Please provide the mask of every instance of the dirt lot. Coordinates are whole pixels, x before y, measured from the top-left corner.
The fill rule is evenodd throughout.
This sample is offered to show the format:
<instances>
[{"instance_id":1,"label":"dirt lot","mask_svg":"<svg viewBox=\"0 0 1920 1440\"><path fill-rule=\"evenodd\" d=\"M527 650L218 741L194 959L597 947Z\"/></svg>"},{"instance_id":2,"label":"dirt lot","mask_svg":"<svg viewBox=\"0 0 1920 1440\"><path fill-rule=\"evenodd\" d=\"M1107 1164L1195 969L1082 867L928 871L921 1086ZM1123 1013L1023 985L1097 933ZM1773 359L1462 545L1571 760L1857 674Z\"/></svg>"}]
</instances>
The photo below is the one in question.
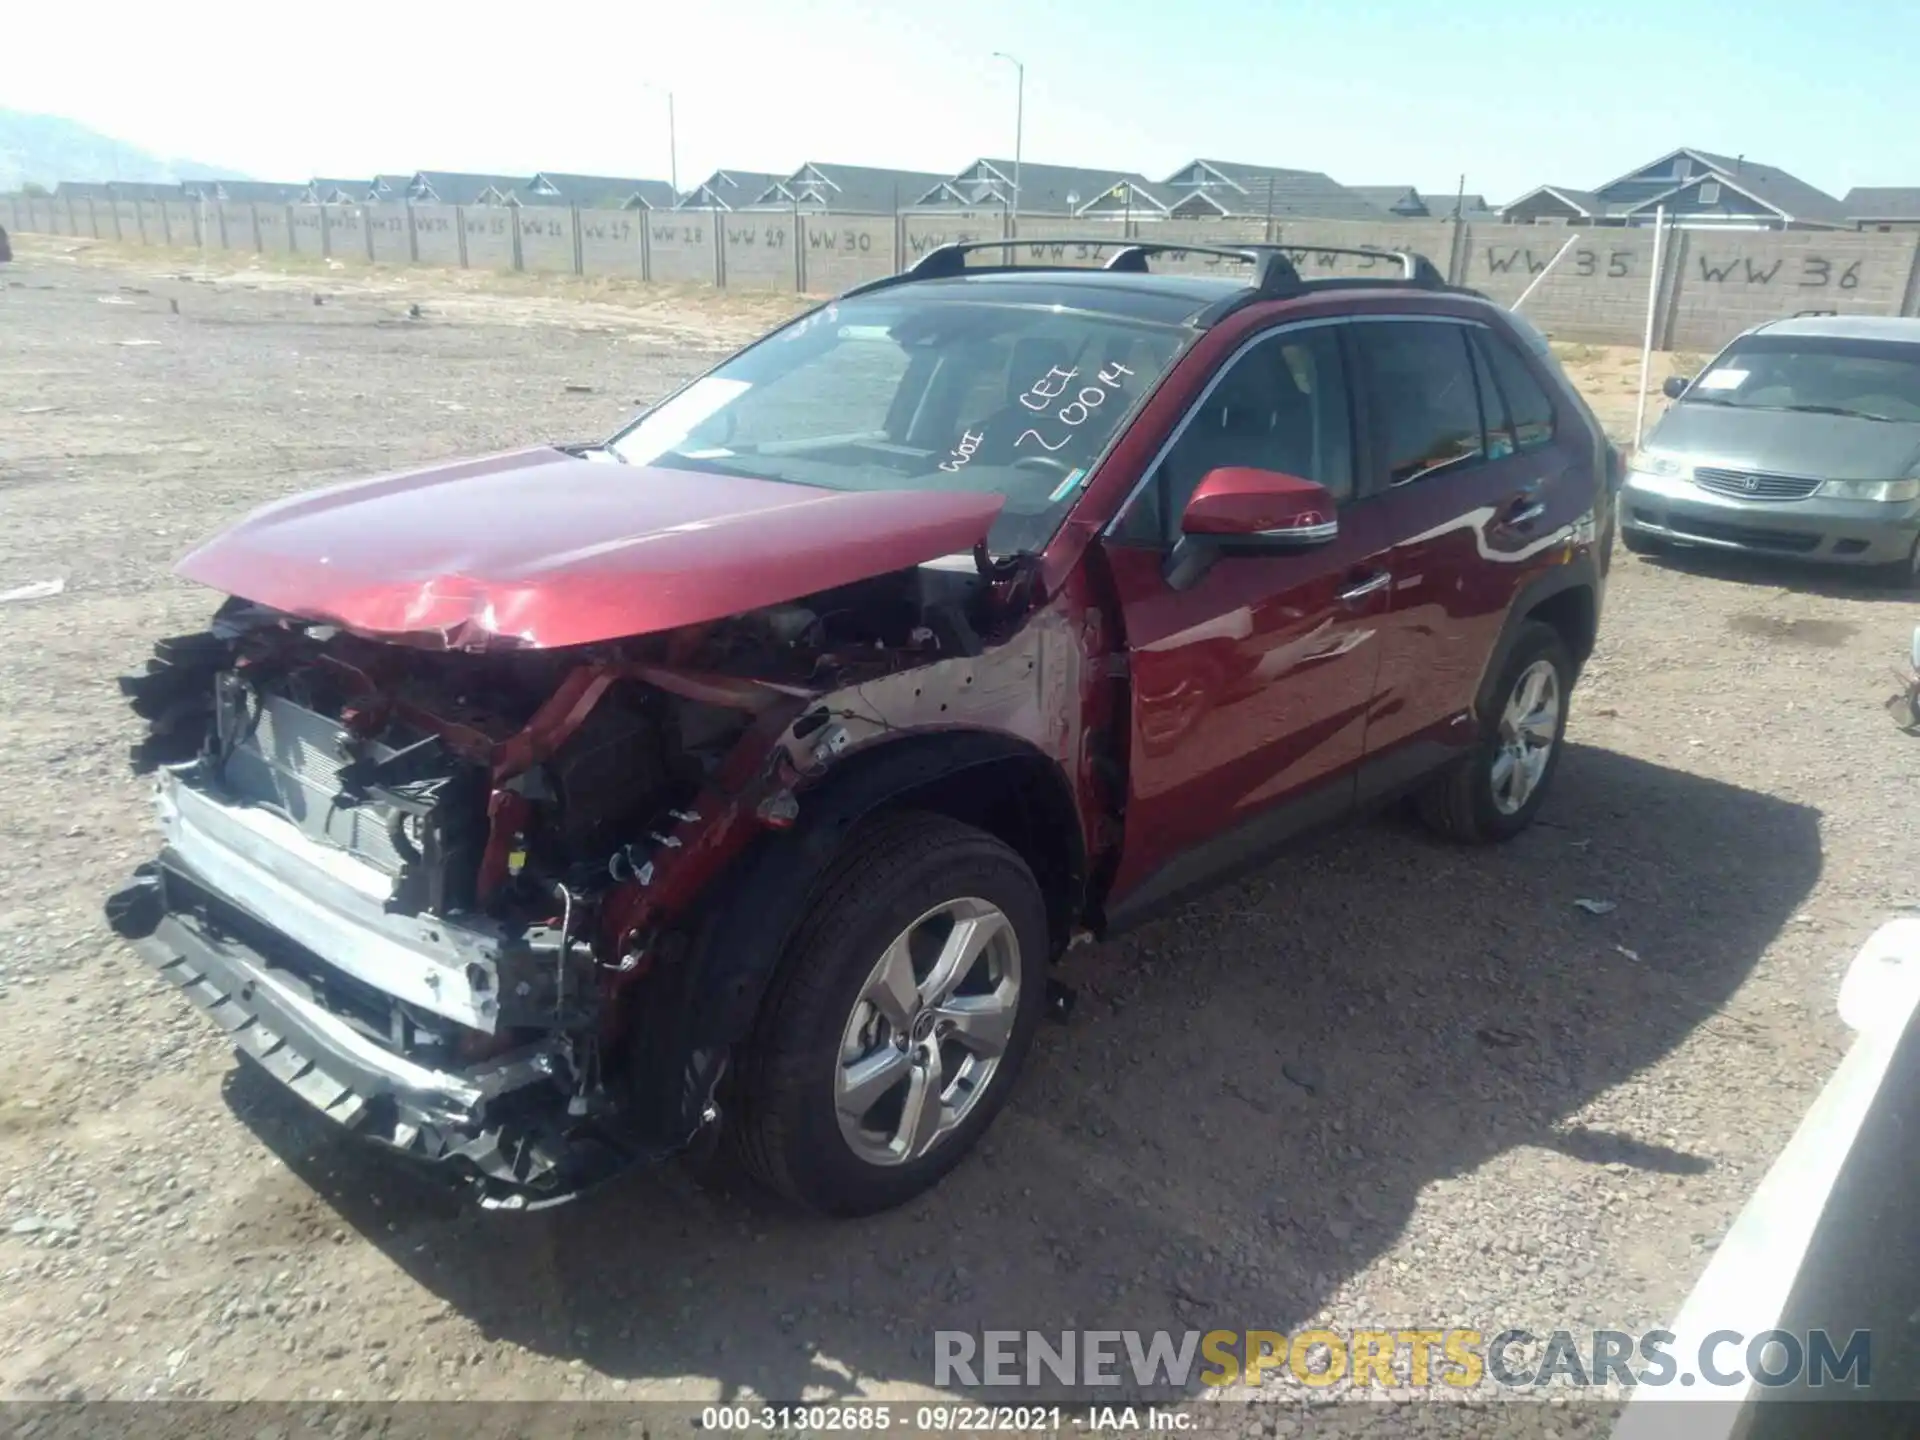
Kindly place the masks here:
<instances>
[{"instance_id":1,"label":"dirt lot","mask_svg":"<svg viewBox=\"0 0 1920 1440\"><path fill-rule=\"evenodd\" d=\"M929 1388L934 1328L1423 1326L1644 1328L1667 1318L1841 1052L1836 978L1872 926L1919 895L1911 814L1920 752L1878 709L1914 618L1913 602L1792 571L1619 559L1599 651L1576 697L1569 752L1542 824L1509 848L1469 854L1389 819L1319 843L1168 922L1072 959L1082 998L1071 1025L1046 1031L1022 1090L978 1157L906 1211L852 1226L794 1220L741 1190L699 1188L678 1170L638 1177L580 1206L532 1219L475 1215L333 1138L235 1060L211 1027L112 942L99 900L151 848L144 791L122 763L134 728L111 683L159 634L197 627L212 602L167 571L190 541L255 504L327 477L548 438L592 437L779 313L789 302L519 286L414 274L182 275L177 260L80 253L28 237L0 283L0 589L60 578L61 594L0 604L0 817L15 843L0 940L0 1396L331 1398L909 1395ZM1633 356L1592 350L1572 362L1614 426L1631 430Z\"/></svg>"}]
</instances>

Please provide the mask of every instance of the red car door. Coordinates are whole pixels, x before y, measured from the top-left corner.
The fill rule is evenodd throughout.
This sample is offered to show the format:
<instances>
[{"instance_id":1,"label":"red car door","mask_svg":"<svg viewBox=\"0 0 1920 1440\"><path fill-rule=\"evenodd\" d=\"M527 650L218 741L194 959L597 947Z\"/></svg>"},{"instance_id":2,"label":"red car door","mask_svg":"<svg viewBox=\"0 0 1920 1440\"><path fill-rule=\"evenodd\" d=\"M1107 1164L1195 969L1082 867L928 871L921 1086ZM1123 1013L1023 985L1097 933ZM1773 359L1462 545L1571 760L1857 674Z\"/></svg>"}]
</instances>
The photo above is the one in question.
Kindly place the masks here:
<instances>
[{"instance_id":1,"label":"red car door","mask_svg":"<svg viewBox=\"0 0 1920 1440\"><path fill-rule=\"evenodd\" d=\"M1120 924L1264 852L1300 829L1350 810L1380 654L1377 635L1389 599L1388 542L1374 505L1338 505L1339 536L1317 550L1273 555L1223 555L1186 589L1169 585L1164 566L1186 501L1206 472L1224 465L1254 466L1314 479L1345 503L1355 496L1353 430L1342 323L1311 322L1258 334L1225 363L1189 413L1110 532L1105 546L1125 629L1131 701L1128 796L1123 857L1114 884L1109 916Z\"/></svg>"},{"instance_id":2,"label":"red car door","mask_svg":"<svg viewBox=\"0 0 1920 1440\"><path fill-rule=\"evenodd\" d=\"M1383 632L1381 669L1367 728L1368 762L1360 799L1400 787L1473 738L1472 708L1482 676L1515 596L1552 541L1545 500L1557 476L1545 473L1558 451L1520 446L1483 348L1484 327L1436 317L1364 317L1353 324L1379 508L1392 548L1393 593L1390 620Z\"/></svg>"}]
</instances>

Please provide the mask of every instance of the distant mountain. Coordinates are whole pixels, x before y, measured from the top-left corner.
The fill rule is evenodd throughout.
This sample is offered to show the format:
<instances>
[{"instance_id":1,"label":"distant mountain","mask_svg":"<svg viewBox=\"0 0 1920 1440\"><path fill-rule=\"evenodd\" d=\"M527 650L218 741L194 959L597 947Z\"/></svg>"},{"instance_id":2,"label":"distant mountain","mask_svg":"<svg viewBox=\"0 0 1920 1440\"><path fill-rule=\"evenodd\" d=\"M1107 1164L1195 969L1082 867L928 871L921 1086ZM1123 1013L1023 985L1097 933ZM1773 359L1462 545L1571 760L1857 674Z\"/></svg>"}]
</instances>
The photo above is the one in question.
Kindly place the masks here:
<instances>
[{"instance_id":1,"label":"distant mountain","mask_svg":"<svg viewBox=\"0 0 1920 1440\"><path fill-rule=\"evenodd\" d=\"M118 180L163 182L187 179L247 179L246 174L179 159L166 160L66 118L0 109L0 191L11 191L30 181L50 188L61 181L97 181Z\"/></svg>"}]
</instances>

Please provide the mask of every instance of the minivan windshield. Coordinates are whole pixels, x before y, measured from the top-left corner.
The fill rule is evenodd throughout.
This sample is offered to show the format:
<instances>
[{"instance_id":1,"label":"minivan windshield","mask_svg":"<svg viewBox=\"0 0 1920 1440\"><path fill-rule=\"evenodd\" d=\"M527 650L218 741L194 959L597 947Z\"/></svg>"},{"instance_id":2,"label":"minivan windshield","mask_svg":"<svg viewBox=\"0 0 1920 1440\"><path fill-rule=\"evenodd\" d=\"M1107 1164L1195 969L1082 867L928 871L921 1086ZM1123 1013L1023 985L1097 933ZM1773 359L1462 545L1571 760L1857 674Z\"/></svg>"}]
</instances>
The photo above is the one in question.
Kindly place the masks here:
<instances>
[{"instance_id":1,"label":"minivan windshield","mask_svg":"<svg viewBox=\"0 0 1920 1440\"><path fill-rule=\"evenodd\" d=\"M1920 343L1852 338L1762 334L1737 341L1694 381L1683 397L1683 403L1851 416L1880 421L1920 422Z\"/></svg>"},{"instance_id":2,"label":"minivan windshield","mask_svg":"<svg viewBox=\"0 0 1920 1440\"><path fill-rule=\"evenodd\" d=\"M1041 548L1059 524L1107 443L1162 376L1192 332L1180 325L1046 304L915 297L903 292L842 301L803 317L684 389L610 441L607 450L626 463L702 473L740 475L839 490L990 491L1007 499L987 543L996 555Z\"/></svg>"}]
</instances>

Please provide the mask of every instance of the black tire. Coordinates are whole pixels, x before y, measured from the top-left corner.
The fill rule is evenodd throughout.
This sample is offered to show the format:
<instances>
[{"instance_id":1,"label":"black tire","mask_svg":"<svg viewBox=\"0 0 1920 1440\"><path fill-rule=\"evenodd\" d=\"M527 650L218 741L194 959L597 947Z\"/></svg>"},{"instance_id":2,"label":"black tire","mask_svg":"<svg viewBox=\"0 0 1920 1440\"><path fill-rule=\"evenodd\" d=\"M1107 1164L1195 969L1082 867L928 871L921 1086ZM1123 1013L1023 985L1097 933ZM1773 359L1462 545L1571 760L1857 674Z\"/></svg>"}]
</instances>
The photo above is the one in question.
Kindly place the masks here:
<instances>
[{"instance_id":1,"label":"black tire","mask_svg":"<svg viewBox=\"0 0 1920 1440\"><path fill-rule=\"evenodd\" d=\"M1667 548L1663 541L1641 531L1623 526L1619 532L1621 544L1630 553L1641 556L1653 556L1665 553Z\"/></svg>"},{"instance_id":2,"label":"black tire","mask_svg":"<svg viewBox=\"0 0 1920 1440\"><path fill-rule=\"evenodd\" d=\"M1482 732L1472 751L1436 775L1419 797L1420 816L1437 833L1460 842L1480 844L1502 842L1524 831L1533 821L1549 790L1564 748L1564 731L1577 667L1560 633L1540 621L1525 621L1508 656L1480 708ZM1553 665L1560 701L1544 770L1523 804L1508 814L1495 801L1494 766L1501 753L1500 718L1522 677L1542 659Z\"/></svg>"},{"instance_id":3,"label":"black tire","mask_svg":"<svg viewBox=\"0 0 1920 1440\"><path fill-rule=\"evenodd\" d=\"M939 815L898 810L869 821L847 839L788 944L737 1070L738 1115L727 1128L732 1148L745 1171L771 1191L809 1210L836 1216L866 1215L894 1207L935 1185L960 1162L1008 1099L1043 1012L1050 942L1046 908L1038 885L1022 857L990 834ZM843 1034L879 957L914 921L945 901L964 897L983 899L1006 915L1019 948L1019 972L1014 1024L999 1063L961 1123L919 1158L885 1166L864 1158L842 1133L835 1106L834 1081Z\"/></svg>"}]
</instances>

